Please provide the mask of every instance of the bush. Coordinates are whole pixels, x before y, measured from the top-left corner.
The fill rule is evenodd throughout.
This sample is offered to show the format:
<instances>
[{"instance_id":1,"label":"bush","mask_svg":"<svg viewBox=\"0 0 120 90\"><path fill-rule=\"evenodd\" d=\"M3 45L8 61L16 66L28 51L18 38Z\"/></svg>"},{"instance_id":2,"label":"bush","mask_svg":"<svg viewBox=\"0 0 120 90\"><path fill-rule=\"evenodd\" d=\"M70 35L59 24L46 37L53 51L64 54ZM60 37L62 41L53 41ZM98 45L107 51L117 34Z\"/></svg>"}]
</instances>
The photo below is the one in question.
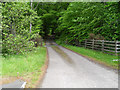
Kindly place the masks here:
<instances>
[{"instance_id":1,"label":"bush","mask_svg":"<svg viewBox=\"0 0 120 90\"><path fill-rule=\"evenodd\" d=\"M35 43L35 47L42 46L43 38L38 34L33 34L31 38L33 38L31 40Z\"/></svg>"},{"instance_id":2,"label":"bush","mask_svg":"<svg viewBox=\"0 0 120 90\"><path fill-rule=\"evenodd\" d=\"M6 37L3 41L2 46L2 51L3 55L8 54L20 54L18 53L24 54L24 52L31 51L34 49L34 42L32 41L30 41L24 37L23 37L20 35L13 36L11 33L10 35Z\"/></svg>"},{"instance_id":3,"label":"bush","mask_svg":"<svg viewBox=\"0 0 120 90\"><path fill-rule=\"evenodd\" d=\"M104 37L103 36L99 34L95 35L94 33L90 33L89 36L88 40L89 39L93 39L98 40L104 40Z\"/></svg>"}]
</instances>

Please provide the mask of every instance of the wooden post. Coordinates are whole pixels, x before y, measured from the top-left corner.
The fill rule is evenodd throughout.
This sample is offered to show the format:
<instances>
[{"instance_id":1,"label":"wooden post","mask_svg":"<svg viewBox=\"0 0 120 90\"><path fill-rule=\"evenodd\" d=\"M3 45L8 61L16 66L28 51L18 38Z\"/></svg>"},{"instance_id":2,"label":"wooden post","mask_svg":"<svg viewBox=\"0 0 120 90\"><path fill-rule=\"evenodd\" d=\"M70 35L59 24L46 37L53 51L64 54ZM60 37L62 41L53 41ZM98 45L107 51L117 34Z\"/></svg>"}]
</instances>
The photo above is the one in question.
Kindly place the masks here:
<instances>
[{"instance_id":1,"label":"wooden post","mask_svg":"<svg viewBox=\"0 0 120 90\"><path fill-rule=\"evenodd\" d=\"M92 49L94 49L94 38L92 41Z\"/></svg>"},{"instance_id":2,"label":"wooden post","mask_svg":"<svg viewBox=\"0 0 120 90\"><path fill-rule=\"evenodd\" d=\"M78 46L78 42L79 41L75 40L75 46Z\"/></svg>"},{"instance_id":3,"label":"wooden post","mask_svg":"<svg viewBox=\"0 0 120 90\"><path fill-rule=\"evenodd\" d=\"M81 48L81 42L79 40L79 45Z\"/></svg>"},{"instance_id":4,"label":"wooden post","mask_svg":"<svg viewBox=\"0 0 120 90\"><path fill-rule=\"evenodd\" d=\"M115 41L115 55L117 55L117 45L118 41Z\"/></svg>"},{"instance_id":5,"label":"wooden post","mask_svg":"<svg viewBox=\"0 0 120 90\"><path fill-rule=\"evenodd\" d=\"M102 40L102 53L104 50L104 40Z\"/></svg>"},{"instance_id":6,"label":"wooden post","mask_svg":"<svg viewBox=\"0 0 120 90\"><path fill-rule=\"evenodd\" d=\"M85 49L87 45L87 39L85 39Z\"/></svg>"}]
</instances>

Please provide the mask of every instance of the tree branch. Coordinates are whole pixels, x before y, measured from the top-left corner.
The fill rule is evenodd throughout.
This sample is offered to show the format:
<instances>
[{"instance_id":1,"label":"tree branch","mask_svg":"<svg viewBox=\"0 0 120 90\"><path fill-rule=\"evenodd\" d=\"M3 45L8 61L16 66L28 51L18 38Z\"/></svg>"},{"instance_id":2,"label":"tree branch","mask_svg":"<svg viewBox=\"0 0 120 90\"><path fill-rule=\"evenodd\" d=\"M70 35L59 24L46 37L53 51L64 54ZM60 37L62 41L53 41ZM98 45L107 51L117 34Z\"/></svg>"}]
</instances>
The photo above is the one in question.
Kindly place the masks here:
<instances>
[{"instance_id":1,"label":"tree branch","mask_svg":"<svg viewBox=\"0 0 120 90\"><path fill-rule=\"evenodd\" d=\"M34 10L38 7L39 3L40 2L38 2L35 8L34 9Z\"/></svg>"}]
</instances>

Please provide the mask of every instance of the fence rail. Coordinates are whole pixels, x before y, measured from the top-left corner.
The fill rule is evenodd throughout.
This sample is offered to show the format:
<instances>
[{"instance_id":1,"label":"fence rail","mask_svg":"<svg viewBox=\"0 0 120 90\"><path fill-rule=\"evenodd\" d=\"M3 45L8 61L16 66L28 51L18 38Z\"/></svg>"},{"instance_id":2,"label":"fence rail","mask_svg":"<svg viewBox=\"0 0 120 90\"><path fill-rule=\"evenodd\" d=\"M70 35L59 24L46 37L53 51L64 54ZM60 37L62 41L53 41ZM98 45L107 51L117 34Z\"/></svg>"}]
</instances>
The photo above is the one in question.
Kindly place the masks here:
<instances>
[{"instance_id":1,"label":"fence rail","mask_svg":"<svg viewBox=\"0 0 120 90\"><path fill-rule=\"evenodd\" d=\"M101 51L109 54L113 54L118 55L119 52L120 54L120 41L113 41L99 40L93 40L95 39L91 40L87 40L86 38L86 40L78 43L77 41L76 45L78 46L92 49Z\"/></svg>"}]
</instances>

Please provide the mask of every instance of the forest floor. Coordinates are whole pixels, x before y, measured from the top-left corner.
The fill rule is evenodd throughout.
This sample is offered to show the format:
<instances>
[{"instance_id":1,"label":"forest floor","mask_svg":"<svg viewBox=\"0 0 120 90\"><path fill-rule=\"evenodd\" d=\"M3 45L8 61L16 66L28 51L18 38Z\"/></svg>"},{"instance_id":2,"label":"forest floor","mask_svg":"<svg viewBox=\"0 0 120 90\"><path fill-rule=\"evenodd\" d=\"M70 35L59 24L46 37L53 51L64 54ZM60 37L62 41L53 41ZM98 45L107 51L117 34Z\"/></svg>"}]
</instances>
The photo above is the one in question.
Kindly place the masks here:
<instances>
[{"instance_id":1,"label":"forest floor","mask_svg":"<svg viewBox=\"0 0 120 90\"><path fill-rule=\"evenodd\" d=\"M114 69L109 69L102 66L96 63L92 62L86 58L79 55L67 49L63 48L63 47L58 45L51 41L52 42L48 41L50 42L46 42L46 46L48 50L49 58L49 63L48 67L47 72L42 82L39 87L44 88L118 88L118 72L113 70Z\"/></svg>"}]
</instances>

